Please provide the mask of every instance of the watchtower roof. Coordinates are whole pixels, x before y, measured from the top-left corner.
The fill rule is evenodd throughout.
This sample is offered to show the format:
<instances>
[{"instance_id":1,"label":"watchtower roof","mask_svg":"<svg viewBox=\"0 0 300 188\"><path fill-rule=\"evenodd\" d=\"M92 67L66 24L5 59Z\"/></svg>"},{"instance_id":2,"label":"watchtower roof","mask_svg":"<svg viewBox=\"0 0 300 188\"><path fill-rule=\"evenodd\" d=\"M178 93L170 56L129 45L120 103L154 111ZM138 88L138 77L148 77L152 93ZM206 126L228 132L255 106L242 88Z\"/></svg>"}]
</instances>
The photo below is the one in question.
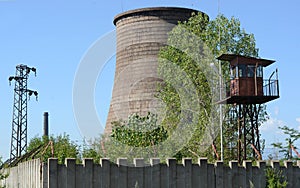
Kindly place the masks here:
<instances>
[{"instance_id":1,"label":"watchtower roof","mask_svg":"<svg viewBox=\"0 0 300 188\"><path fill-rule=\"evenodd\" d=\"M235 66L239 64L254 65L260 65L264 67L266 67L274 63L276 61L272 60L264 59L252 57L245 56L233 54L223 54L217 58L218 60L229 61L231 66Z\"/></svg>"}]
</instances>

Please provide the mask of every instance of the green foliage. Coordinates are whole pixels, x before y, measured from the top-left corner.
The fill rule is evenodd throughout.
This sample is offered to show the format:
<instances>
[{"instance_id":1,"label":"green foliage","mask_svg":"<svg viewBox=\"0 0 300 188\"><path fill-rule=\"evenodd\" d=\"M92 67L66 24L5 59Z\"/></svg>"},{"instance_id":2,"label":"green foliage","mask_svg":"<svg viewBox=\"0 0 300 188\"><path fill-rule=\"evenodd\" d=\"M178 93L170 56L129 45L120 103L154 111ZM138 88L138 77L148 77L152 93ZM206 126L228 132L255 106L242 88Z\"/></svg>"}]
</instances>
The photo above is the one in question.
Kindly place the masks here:
<instances>
[{"instance_id":1,"label":"green foliage","mask_svg":"<svg viewBox=\"0 0 300 188\"><path fill-rule=\"evenodd\" d=\"M212 87L212 82L216 85L218 78L217 74L211 77L207 75L211 75L207 69L213 63L217 64L216 58L224 53L230 53L256 57L258 56L258 50L256 47L254 35L248 33L242 28L239 20L233 17L229 19L220 14L216 19L209 21L207 17L202 14L198 14L193 16L186 22L179 23L169 34L168 46L162 48L159 54L158 73L163 77L164 83L159 86L159 91L158 98L164 102L166 115L161 125L168 131L169 135L178 127L179 122L183 119L188 123L192 123L194 127L194 133L188 144L178 153L177 157L190 157L195 158L199 156L206 156L213 160L212 150L210 146L212 143L206 143L208 150L204 150L200 145L203 144L203 135L208 126L212 122L210 118L217 118L218 116L212 104L216 93L217 89ZM232 124L225 122L223 123L224 135L224 145L226 156L230 159L236 158L236 151L226 149L236 147L237 137L237 128ZM229 77L228 65L224 62L222 67L224 79L228 81ZM259 106L262 110L260 114L260 122L264 122L266 114L264 106ZM187 109L193 109L193 112L187 113L182 118L182 111ZM181 98L189 98L190 95L190 102L185 104ZM182 88L189 88L187 92L182 92ZM219 137L215 141L219 146L220 140ZM212 132L211 138L218 133ZM227 112L232 108L228 105ZM191 95L191 90L197 94Z\"/></svg>"},{"instance_id":2,"label":"green foliage","mask_svg":"<svg viewBox=\"0 0 300 188\"><path fill-rule=\"evenodd\" d=\"M279 129L281 129L286 136L285 143L274 143L270 144L275 148L277 148L279 149L279 153L281 153L284 155L284 159L288 159L290 160L295 159L297 158L293 158L292 153L291 145L292 147L293 145L295 149L297 149L294 145L294 144L300 137L300 132L297 130L293 128L290 128L286 126L282 126L284 127L279 127Z\"/></svg>"},{"instance_id":3,"label":"green foliage","mask_svg":"<svg viewBox=\"0 0 300 188\"><path fill-rule=\"evenodd\" d=\"M214 55L217 57L224 53L229 53L242 55L256 57L258 56L258 50L256 47L255 38L253 34L249 34L241 27L241 23L238 19L233 17L229 19L223 15L219 15L215 20L210 21L207 26L205 34L203 35L203 39L209 47Z\"/></svg>"},{"instance_id":4,"label":"green foliage","mask_svg":"<svg viewBox=\"0 0 300 188\"><path fill-rule=\"evenodd\" d=\"M90 146L89 146L85 144L84 143L82 154L82 158L92 158L95 163L99 163L100 159L101 157L102 159L101 151L100 153L101 148L97 147L101 145L101 142L100 141L92 143Z\"/></svg>"},{"instance_id":5,"label":"green foliage","mask_svg":"<svg viewBox=\"0 0 300 188\"><path fill-rule=\"evenodd\" d=\"M93 150L99 155L103 157L107 157L114 161L118 158L126 158L131 161L135 158L144 158L146 161L154 157L159 157L157 151L159 148L158 144L164 141L167 137L167 132L158 124L158 120L156 115L149 113L147 116L141 116L134 114L128 117L128 120L124 121L120 120L112 123L112 131L111 135L101 137L93 141L91 148Z\"/></svg>"},{"instance_id":6,"label":"green foliage","mask_svg":"<svg viewBox=\"0 0 300 188\"><path fill-rule=\"evenodd\" d=\"M37 155L36 154L36 158L40 158L45 162L47 162L48 158L52 158L52 150L50 141L51 142L53 143L54 158L58 158L58 163L60 164L64 164L66 158L75 158L79 159L80 158L79 147L77 144L70 140L70 139L69 135L65 134L56 137L52 136L49 137L51 138L45 137L35 137L31 139L28 145L27 150L29 152L33 150L34 150L41 145L44 146L39 151Z\"/></svg>"},{"instance_id":7,"label":"green foliage","mask_svg":"<svg viewBox=\"0 0 300 188\"><path fill-rule=\"evenodd\" d=\"M9 174L4 173L3 170L5 169L0 169L0 183L3 179L4 180L7 178ZM0 167L3 166L3 163L1 155L0 158ZM5 185L3 186L0 185L0 188L5 188L6 186Z\"/></svg>"},{"instance_id":8,"label":"green foliage","mask_svg":"<svg viewBox=\"0 0 300 188\"><path fill-rule=\"evenodd\" d=\"M281 170L271 168L267 168L266 171L266 181L267 179L266 186L268 188L283 188L287 187L288 183L285 176L283 175Z\"/></svg>"},{"instance_id":9,"label":"green foliage","mask_svg":"<svg viewBox=\"0 0 300 188\"><path fill-rule=\"evenodd\" d=\"M157 115L152 114L148 112L148 115L144 117L134 114L130 116L127 122L113 122L113 128L111 136L121 143L124 144L135 147L146 147L159 144L160 143L167 139L167 133L164 129L163 127L157 126Z\"/></svg>"}]
</instances>

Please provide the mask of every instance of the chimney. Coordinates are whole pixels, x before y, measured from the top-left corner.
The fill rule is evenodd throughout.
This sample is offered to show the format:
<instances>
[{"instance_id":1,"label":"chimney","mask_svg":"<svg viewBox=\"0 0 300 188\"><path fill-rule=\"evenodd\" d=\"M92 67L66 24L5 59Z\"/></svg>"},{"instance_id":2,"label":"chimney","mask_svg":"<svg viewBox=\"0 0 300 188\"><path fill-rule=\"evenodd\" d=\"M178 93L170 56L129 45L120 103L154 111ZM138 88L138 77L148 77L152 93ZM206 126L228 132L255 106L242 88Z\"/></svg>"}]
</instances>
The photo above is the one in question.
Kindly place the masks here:
<instances>
[{"instance_id":1,"label":"chimney","mask_svg":"<svg viewBox=\"0 0 300 188\"><path fill-rule=\"evenodd\" d=\"M49 134L48 135L49 132L49 120L48 116L49 118L49 113L48 112L44 112L44 130L43 128L44 133L43 136L47 136L48 138Z\"/></svg>"}]
</instances>

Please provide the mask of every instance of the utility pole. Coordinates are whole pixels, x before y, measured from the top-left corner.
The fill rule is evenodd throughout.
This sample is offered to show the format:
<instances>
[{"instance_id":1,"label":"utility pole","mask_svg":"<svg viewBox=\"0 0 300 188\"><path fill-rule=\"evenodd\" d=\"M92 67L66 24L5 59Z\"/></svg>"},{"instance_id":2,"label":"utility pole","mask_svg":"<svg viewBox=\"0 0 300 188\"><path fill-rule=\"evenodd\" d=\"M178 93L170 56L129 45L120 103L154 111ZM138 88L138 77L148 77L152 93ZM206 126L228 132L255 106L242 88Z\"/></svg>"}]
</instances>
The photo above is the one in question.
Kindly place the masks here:
<instances>
[{"instance_id":1,"label":"utility pole","mask_svg":"<svg viewBox=\"0 0 300 188\"><path fill-rule=\"evenodd\" d=\"M39 92L27 89L27 82L30 72L34 72L36 77L36 68L31 68L25 65L17 65L16 68L16 72L15 76L9 77L9 82L15 80L14 97L13 109L12 126L11 148L10 157L10 163L19 157L25 152L27 148L27 108L28 96L35 95L36 100Z\"/></svg>"}]
</instances>

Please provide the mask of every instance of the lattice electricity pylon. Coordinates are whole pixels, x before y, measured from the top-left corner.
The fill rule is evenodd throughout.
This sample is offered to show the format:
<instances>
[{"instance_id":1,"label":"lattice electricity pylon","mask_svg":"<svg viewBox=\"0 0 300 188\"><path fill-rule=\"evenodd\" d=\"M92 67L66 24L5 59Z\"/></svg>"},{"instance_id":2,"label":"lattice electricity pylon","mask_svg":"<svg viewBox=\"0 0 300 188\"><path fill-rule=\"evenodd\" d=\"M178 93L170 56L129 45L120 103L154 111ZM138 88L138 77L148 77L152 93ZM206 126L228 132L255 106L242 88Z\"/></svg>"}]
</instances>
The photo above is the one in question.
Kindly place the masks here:
<instances>
[{"instance_id":1,"label":"lattice electricity pylon","mask_svg":"<svg viewBox=\"0 0 300 188\"><path fill-rule=\"evenodd\" d=\"M33 94L35 95L37 100L38 93L39 92L27 89L27 82L30 72L34 72L36 77L36 68L31 68L25 65L17 65L16 68L16 75L9 77L9 82L15 80L14 97L13 111L12 124L12 132L11 143L10 162L12 162L19 157L26 151L27 147L27 103L29 98Z\"/></svg>"}]
</instances>

